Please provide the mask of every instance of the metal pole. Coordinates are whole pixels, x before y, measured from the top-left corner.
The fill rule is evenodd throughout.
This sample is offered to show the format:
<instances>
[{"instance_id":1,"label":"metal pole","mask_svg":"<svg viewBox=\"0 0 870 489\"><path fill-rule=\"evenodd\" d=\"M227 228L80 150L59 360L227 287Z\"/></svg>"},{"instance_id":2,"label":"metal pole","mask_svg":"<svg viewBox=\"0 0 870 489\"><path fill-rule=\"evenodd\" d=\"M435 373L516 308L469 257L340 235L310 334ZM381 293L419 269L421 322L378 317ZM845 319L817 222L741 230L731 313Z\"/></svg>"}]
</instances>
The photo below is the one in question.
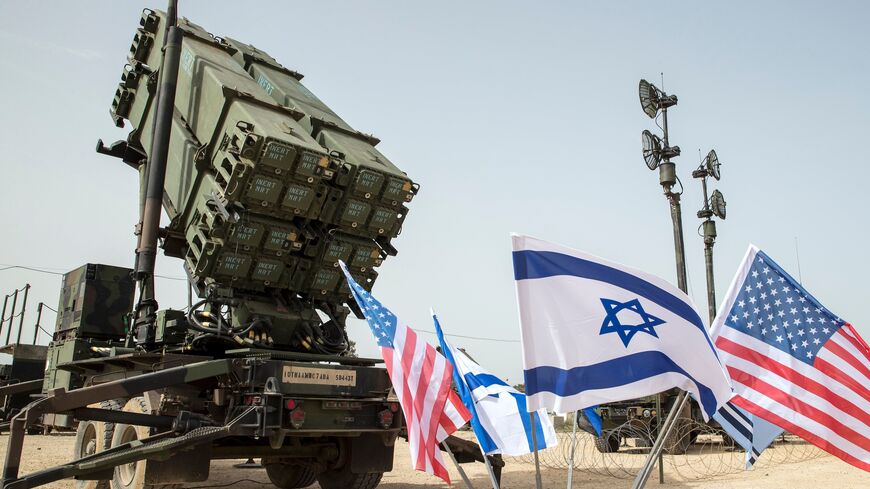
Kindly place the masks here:
<instances>
[{"instance_id":1,"label":"metal pole","mask_svg":"<svg viewBox=\"0 0 870 489\"><path fill-rule=\"evenodd\" d=\"M713 263L713 248L715 241L715 222L708 219L704 224L705 261L707 285L707 296L709 320L709 326L712 326L716 313L716 302L714 276ZM708 233L708 229L712 229L712 237Z\"/></svg>"},{"instance_id":2,"label":"metal pole","mask_svg":"<svg viewBox=\"0 0 870 489\"><path fill-rule=\"evenodd\" d=\"M670 205L673 229L675 256L678 286L684 293L688 293L684 238L680 202L680 194L672 191L677 181L675 167L668 157L659 165L660 175L660 182ZM649 455L641 471L637 476L632 487L634 489L643 488L652 470L653 465L657 459L660 467L660 480L663 481L662 454L665 439L667 439L676 424L678 418L677 413L681 411L688 399L687 393L681 390L674 403L673 408L661 428ZM664 145L668 148L668 130L667 111L665 107L662 111L663 119ZM657 410L657 416L661 415Z\"/></svg>"},{"instance_id":3,"label":"metal pole","mask_svg":"<svg viewBox=\"0 0 870 489\"><path fill-rule=\"evenodd\" d=\"M155 298L153 277L155 269L165 177L175 100L181 46L183 38L182 32L175 24L175 2L171 0L167 20L166 40L161 79L156 108L154 134L147 164L147 183L140 241L137 251L136 277L139 284L139 300L136 311L137 326L151 329L151 318L158 308ZM138 332L137 339L141 342L148 342L150 338L150 331Z\"/></svg>"},{"instance_id":4,"label":"metal pole","mask_svg":"<svg viewBox=\"0 0 870 489\"><path fill-rule=\"evenodd\" d=\"M5 324L6 318L6 313L8 302L10 295L7 294L4 299L4 305L3 303L2 313L0 313L0 333L2 333L2 328Z\"/></svg>"},{"instance_id":5,"label":"metal pole","mask_svg":"<svg viewBox=\"0 0 870 489\"><path fill-rule=\"evenodd\" d=\"M678 287L684 292L688 294L687 284L684 243L680 201L680 194L672 192L672 190L677 181L675 169L675 165L671 162L669 157L666 157L663 163L659 165L660 175L660 183L670 204L673 229L677 274ZM669 134L668 127L667 108L662 109L663 119L663 140L665 147L669 147Z\"/></svg>"},{"instance_id":6,"label":"metal pole","mask_svg":"<svg viewBox=\"0 0 870 489\"><path fill-rule=\"evenodd\" d=\"M536 475L536 489L542 489L542 484L538 451L538 444L537 439L535 418L534 413L529 413L531 432L532 430L532 439L534 448L534 452Z\"/></svg>"},{"instance_id":7,"label":"metal pole","mask_svg":"<svg viewBox=\"0 0 870 489\"><path fill-rule=\"evenodd\" d=\"M11 337L11 333L13 322L15 316L16 304L19 291L20 290L16 289L13 296L12 309L10 314L9 323L9 327L7 331L6 341L5 344L9 344Z\"/></svg>"},{"instance_id":8,"label":"metal pole","mask_svg":"<svg viewBox=\"0 0 870 489\"><path fill-rule=\"evenodd\" d=\"M661 433L662 423L658 422L661 418L661 395L657 393L656 400L656 417L657 421L656 427L656 431L657 439ZM659 483L663 484L664 482L663 455L660 451L658 461Z\"/></svg>"},{"instance_id":9,"label":"metal pole","mask_svg":"<svg viewBox=\"0 0 870 489\"><path fill-rule=\"evenodd\" d=\"M41 320L41 316L44 303L40 302L37 308L37 316L36 323L34 329L33 345L37 344L38 335L41 325L40 326Z\"/></svg>"},{"instance_id":10,"label":"metal pole","mask_svg":"<svg viewBox=\"0 0 870 489\"><path fill-rule=\"evenodd\" d=\"M574 418L572 428L572 441L570 453L570 461L568 469L567 489L572 489L573 485L573 476L575 455L576 441L576 433L578 422L577 418L579 411L574 411Z\"/></svg>"},{"instance_id":11,"label":"metal pole","mask_svg":"<svg viewBox=\"0 0 870 489\"><path fill-rule=\"evenodd\" d=\"M674 241L676 261L678 286L683 292L688 293L687 286L687 277L685 257L685 251L683 229L681 215L680 195L672 192L668 189L667 195L670 205L673 227Z\"/></svg>"},{"instance_id":12,"label":"metal pole","mask_svg":"<svg viewBox=\"0 0 870 489\"><path fill-rule=\"evenodd\" d=\"M709 320L708 326L712 326L716 311L715 288L713 270L713 246L715 242L716 234L715 222L710 217L712 213L709 208L709 204L708 191L706 182L707 174L705 171L699 169L693 176L700 176L703 191L704 207L699 213L699 217L706 217L702 224L705 249L705 260L707 287L707 300Z\"/></svg>"},{"instance_id":13,"label":"metal pole","mask_svg":"<svg viewBox=\"0 0 870 489\"><path fill-rule=\"evenodd\" d=\"M483 455L485 463L490 479L493 489L500 489L499 484L495 476L494 471L491 464L488 456L483 450L483 448L478 445L481 449L481 452Z\"/></svg>"},{"instance_id":14,"label":"metal pole","mask_svg":"<svg viewBox=\"0 0 870 489\"><path fill-rule=\"evenodd\" d=\"M448 454L456 467L467 488L470 489L474 489L472 485L470 480L460 465L455 458L455 457L446 442L442 442L441 445Z\"/></svg>"},{"instance_id":15,"label":"metal pole","mask_svg":"<svg viewBox=\"0 0 870 489\"><path fill-rule=\"evenodd\" d=\"M20 344L23 327L24 316L26 311L26 307L28 295L29 294L30 284L26 284L24 290L24 295L22 304L22 308L19 323L19 329L16 340L16 344Z\"/></svg>"},{"instance_id":16,"label":"metal pole","mask_svg":"<svg viewBox=\"0 0 870 489\"><path fill-rule=\"evenodd\" d=\"M678 413L682 411L688 399L686 391L681 391L675 401L674 406L667 418L658 437L651 450L650 456L647 459L643 467L636 477L632 485L632 489L639 489L644 487L652 470L652 467L657 455L661 452L664 446L664 440L666 440L677 423Z\"/></svg>"}]
</instances>

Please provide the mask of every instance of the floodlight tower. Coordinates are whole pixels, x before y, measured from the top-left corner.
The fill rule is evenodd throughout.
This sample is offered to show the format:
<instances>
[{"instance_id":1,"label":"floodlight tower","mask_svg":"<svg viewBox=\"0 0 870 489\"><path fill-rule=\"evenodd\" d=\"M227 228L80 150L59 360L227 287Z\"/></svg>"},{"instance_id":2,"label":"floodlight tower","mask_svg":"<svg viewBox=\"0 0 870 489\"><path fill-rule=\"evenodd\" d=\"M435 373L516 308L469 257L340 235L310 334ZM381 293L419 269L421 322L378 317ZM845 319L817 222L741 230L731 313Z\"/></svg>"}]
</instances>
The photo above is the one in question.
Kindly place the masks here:
<instances>
[{"instance_id":1,"label":"floodlight tower","mask_svg":"<svg viewBox=\"0 0 870 489\"><path fill-rule=\"evenodd\" d=\"M668 95L644 79L639 82L639 97L644 114L655 120L661 111L662 119L663 139L647 130L642 131L642 146L645 163L651 171L658 168L660 184L670 205L673 229L678 286L683 292L688 293L684 243L680 201L682 186L680 192L674 192L674 185L680 180L676 177L675 164L670 160L680 155L680 148L669 144L667 109L678 104L676 95ZM665 440L674 428L677 418L677 413L683 411L688 398L683 390L679 392L664 423L658 425L657 438L643 467L636 477L632 489L643 488L653 468L654 460L658 459L660 484L664 482L662 454ZM657 400L657 413L661 413L660 396Z\"/></svg>"},{"instance_id":2,"label":"floodlight tower","mask_svg":"<svg viewBox=\"0 0 870 489\"><path fill-rule=\"evenodd\" d=\"M726 203L722 194L719 190L715 190L708 199L707 178L712 177L717 181L721 178L719 161L715 150L711 150L691 176L701 180L703 189L704 205L702 209L697 212L697 216L702 219L703 235L705 250L705 255L708 311L711 325L715 317L716 311L716 304L713 265L713 248L717 235L715 221L711 218L715 216L723 220L726 216Z\"/></svg>"},{"instance_id":3,"label":"floodlight tower","mask_svg":"<svg viewBox=\"0 0 870 489\"><path fill-rule=\"evenodd\" d=\"M662 121L663 139L646 130L642 132L643 157L650 170L659 169L660 184L670 205L674 237L678 287L688 294L683 233L681 214L680 199L681 192L674 192L673 188L677 181L675 166L671 159L680 155L680 148L669 144L667 109L677 104L677 95L668 95L644 79L639 82L639 92L640 102L644 113L654 120L661 111Z\"/></svg>"}]
</instances>

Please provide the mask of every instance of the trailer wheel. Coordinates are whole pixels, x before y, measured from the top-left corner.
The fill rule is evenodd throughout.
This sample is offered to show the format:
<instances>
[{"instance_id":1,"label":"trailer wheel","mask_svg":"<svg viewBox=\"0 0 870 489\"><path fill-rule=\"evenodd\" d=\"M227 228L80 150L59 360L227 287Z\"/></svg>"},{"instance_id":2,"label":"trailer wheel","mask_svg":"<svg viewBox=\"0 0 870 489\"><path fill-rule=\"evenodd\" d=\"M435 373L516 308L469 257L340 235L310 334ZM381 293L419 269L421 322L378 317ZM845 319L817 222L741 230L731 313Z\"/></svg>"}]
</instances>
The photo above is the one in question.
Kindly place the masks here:
<instances>
[{"instance_id":1,"label":"trailer wheel","mask_svg":"<svg viewBox=\"0 0 870 489\"><path fill-rule=\"evenodd\" d=\"M78 459L98 453L110 447L114 429L114 423L106 423L86 420L79 423L74 444L74 457ZM109 489L109 480L76 480L76 489ZM118 400L108 400L88 406L96 408L116 410L122 409Z\"/></svg>"},{"instance_id":2,"label":"trailer wheel","mask_svg":"<svg viewBox=\"0 0 870 489\"><path fill-rule=\"evenodd\" d=\"M99 422L86 420L79 422L74 443L74 458L78 459L92 455L105 449L104 440L104 429ZM75 480L76 489L106 489L108 486L108 482L103 480Z\"/></svg>"},{"instance_id":3,"label":"trailer wheel","mask_svg":"<svg viewBox=\"0 0 870 489\"><path fill-rule=\"evenodd\" d=\"M316 477L314 472L309 466L296 464L285 463L279 458L264 457L261 461L266 470L268 476L272 483L279 488L284 489L291 489L304 488L314 484Z\"/></svg>"},{"instance_id":4,"label":"trailer wheel","mask_svg":"<svg viewBox=\"0 0 870 489\"><path fill-rule=\"evenodd\" d=\"M371 473L354 473L350 471L349 465L346 465L339 469L334 469L318 474L316 478L322 489L373 489L377 487L384 473L377 472Z\"/></svg>"},{"instance_id":5,"label":"trailer wheel","mask_svg":"<svg viewBox=\"0 0 870 489\"><path fill-rule=\"evenodd\" d=\"M681 411L677 413L677 418L671 432L664 442L664 448L665 452L673 455L680 455L685 454L690 447L693 441L691 432L693 428L694 422L691 417L691 402L686 402ZM672 402L669 409L673 409L673 403Z\"/></svg>"},{"instance_id":6,"label":"trailer wheel","mask_svg":"<svg viewBox=\"0 0 870 489\"><path fill-rule=\"evenodd\" d=\"M686 453L690 447L693 441L690 424L692 420L678 419L671 432L664 442L664 448L665 452L674 455L681 455Z\"/></svg>"},{"instance_id":7,"label":"trailer wheel","mask_svg":"<svg viewBox=\"0 0 870 489\"><path fill-rule=\"evenodd\" d=\"M619 433L612 431L604 431L601 436L595 438L595 445L597 450L601 453L609 453L618 452L620 445L620 437Z\"/></svg>"},{"instance_id":8,"label":"trailer wheel","mask_svg":"<svg viewBox=\"0 0 870 489\"><path fill-rule=\"evenodd\" d=\"M140 460L132 463L117 466L114 471L114 476L111 482L111 489L172 489L182 486L178 484L145 484L145 471L147 460ZM150 429L146 427L118 423L114 425L111 446L113 447L150 436ZM122 411L148 414L149 410L143 397L135 397L126 402Z\"/></svg>"},{"instance_id":9,"label":"trailer wheel","mask_svg":"<svg viewBox=\"0 0 870 489\"><path fill-rule=\"evenodd\" d=\"M367 453L358 450L354 451L350 439L338 439L339 457L327 470L317 473L316 479L322 489L373 489L377 487L383 476L383 471L375 471L356 473L352 471L352 460L356 457L366 457Z\"/></svg>"}]
</instances>

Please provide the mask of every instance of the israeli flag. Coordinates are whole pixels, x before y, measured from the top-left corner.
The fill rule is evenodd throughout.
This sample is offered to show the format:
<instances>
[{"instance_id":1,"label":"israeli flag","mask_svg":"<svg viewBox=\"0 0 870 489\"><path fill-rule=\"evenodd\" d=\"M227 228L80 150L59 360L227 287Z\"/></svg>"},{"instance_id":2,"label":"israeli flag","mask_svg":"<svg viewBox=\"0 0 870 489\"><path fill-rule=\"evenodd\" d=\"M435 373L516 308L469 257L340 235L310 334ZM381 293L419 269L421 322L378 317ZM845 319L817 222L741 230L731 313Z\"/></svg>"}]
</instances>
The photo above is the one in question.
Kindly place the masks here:
<instances>
[{"instance_id":1,"label":"israeli flag","mask_svg":"<svg viewBox=\"0 0 870 489\"><path fill-rule=\"evenodd\" d=\"M455 348L445 340L439 321L433 312L432 316L443 354L454 367L453 378L463 402L472 414L471 424L483 452L488 455L499 453L512 456L528 454L534 451L531 421L526 408L526 397L499 378L485 370L463 351ZM535 419L534 426L538 449L556 446L557 440L554 429L544 408L533 413Z\"/></svg>"},{"instance_id":2,"label":"israeli flag","mask_svg":"<svg viewBox=\"0 0 870 489\"><path fill-rule=\"evenodd\" d=\"M729 379L721 364L697 308L686 294L660 278L571 249L522 235L513 235L513 260L519 306L526 395L530 412L546 407L559 412L572 411L600 404L651 395L675 387L688 391L701 406L706 420L733 396Z\"/></svg>"}]
</instances>

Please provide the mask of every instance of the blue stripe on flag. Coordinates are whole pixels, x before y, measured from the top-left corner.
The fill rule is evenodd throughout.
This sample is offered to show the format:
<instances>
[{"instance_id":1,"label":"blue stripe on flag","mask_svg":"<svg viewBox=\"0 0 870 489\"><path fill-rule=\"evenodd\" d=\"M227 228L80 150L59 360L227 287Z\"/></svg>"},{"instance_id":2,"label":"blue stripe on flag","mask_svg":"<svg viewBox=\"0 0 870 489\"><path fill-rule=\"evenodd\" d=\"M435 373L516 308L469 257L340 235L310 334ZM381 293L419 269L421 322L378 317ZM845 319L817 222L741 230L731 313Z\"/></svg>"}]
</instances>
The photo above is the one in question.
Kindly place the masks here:
<instances>
[{"instance_id":1,"label":"blue stripe on flag","mask_svg":"<svg viewBox=\"0 0 870 489\"><path fill-rule=\"evenodd\" d=\"M463 403L472 415L472 417L469 421L473 430L484 453L488 453L499 448L481 424L477 414L469 386L465 383L463 378L456 368L456 362L451 350L447 344L437 317L433 313L433 319L442 353L453 367L452 374L453 380Z\"/></svg>"},{"instance_id":2,"label":"blue stripe on flag","mask_svg":"<svg viewBox=\"0 0 870 489\"><path fill-rule=\"evenodd\" d=\"M751 448L752 433L750 428L739 422L734 416L732 412L723 408L718 413L722 420L719 421L720 425L728 432L728 428L730 428L741 434L745 438L747 443L739 443L746 449ZM730 436L737 441L740 437ZM751 427L751 422L749 424Z\"/></svg>"},{"instance_id":3,"label":"blue stripe on flag","mask_svg":"<svg viewBox=\"0 0 870 489\"><path fill-rule=\"evenodd\" d=\"M526 394L509 392L517 406L517 411L522 422L528 446L530 452L534 450L531 432L531 426L529 414L535 415L535 430L538 442L538 449L541 450L547 448L546 441L546 437L543 431L543 425L540 419L539 413L527 413ZM463 377L470 391L474 391L477 387L489 387L494 385L505 386L509 386L506 382L496 376L489 374L479 374L467 373Z\"/></svg>"},{"instance_id":4,"label":"blue stripe on flag","mask_svg":"<svg viewBox=\"0 0 870 489\"><path fill-rule=\"evenodd\" d=\"M482 386L487 387L493 385L507 385L503 380L491 374L479 374L467 373L464 377L470 391L473 391L477 388ZM452 356L451 358L451 363L453 363Z\"/></svg>"},{"instance_id":5,"label":"blue stripe on flag","mask_svg":"<svg viewBox=\"0 0 870 489\"><path fill-rule=\"evenodd\" d=\"M736 414L743 420L747 423L746 424L752 425L753 421L741 410L743 409L738 408L729 402L723 407L723 409L727 408L730 411Z\"/></svg>"},{"instance_id":6,"label":"blue stripe on flag","mask_svg":"<svg viewBox=\"0 0 870 489\"><path fill-rule=\"evenodd\" d=\"M546 441L538 411L533 413L528 413L535 417L535 434L539 451L547 448ZM522 421L528 445L529 451L532 452L535 450L531 433L531 421L529 415L523 412L526 409L520 410L520 418ZM525 408L525 395L521 394L511 393L512 397L517 401L518 405L522 402L523 406L520 407Z\"/></svg>"},{"instance_id":7,"label":"blue stripe on flag","mask_svg":"<svg viewBox=\"0 0 870 489\"><path fill-rule=\"evenodd\" d=\"M524 250L513 252L513 261L516 280L535 279L566 275L595 280L608 283L639 295L674 313L697 327L706 334L706 328L702 320L695 310L683 300L655 285L629 273L605 265L580 258L556 252ZM712 351L716 351L709 338L706 339Z\"/></svg>"},{"instance_id":8,"label":"blue stripe on flag","mask_svg":"<svg viewBox=\"0 0 870 489\"><path fill-rule=\"evenodd\" d=\"M696 385L700 395L700 402L704 410L711 416L716 412L716 398L711 389L696 380L666 355L658 351L645 351L609 360L593 365L577 367L566 370L550 366L537 367L524 371L526 395L530 396L542 392L551 392L562 397L568 397L586 391L618 387L669 372L674 372L685 376Z\"/></svg>"}]
</instances>

